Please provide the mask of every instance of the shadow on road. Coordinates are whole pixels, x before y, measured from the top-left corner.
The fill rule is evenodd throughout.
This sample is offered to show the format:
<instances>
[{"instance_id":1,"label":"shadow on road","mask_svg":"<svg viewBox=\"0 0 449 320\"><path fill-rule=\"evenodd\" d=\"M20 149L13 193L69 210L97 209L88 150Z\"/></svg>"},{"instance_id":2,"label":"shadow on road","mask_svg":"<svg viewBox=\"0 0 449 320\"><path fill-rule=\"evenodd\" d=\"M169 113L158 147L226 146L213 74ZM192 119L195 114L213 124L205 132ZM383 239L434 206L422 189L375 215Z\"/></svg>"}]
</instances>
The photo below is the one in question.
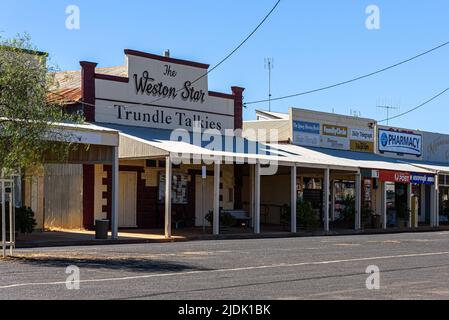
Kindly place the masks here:
<instances>
[{"instance_id":1,"label":"shadow on road","mask_svg":"<svg viewBox=\"0 0 449 320\"><path fill-rule=\"evenodd\" d=\"M6 260L38 267L45 267L66 268L67 266L74 265L80 268L115 270L134 272L156 272L169 272L192 271L205 271L210 269L205 268L201 268L193 265L163 260L156 260L145 258L135 258L127 257L121 258L111 257L75 257L53 256L20 256L9 258Z\"/></svg>"}]
</instances>

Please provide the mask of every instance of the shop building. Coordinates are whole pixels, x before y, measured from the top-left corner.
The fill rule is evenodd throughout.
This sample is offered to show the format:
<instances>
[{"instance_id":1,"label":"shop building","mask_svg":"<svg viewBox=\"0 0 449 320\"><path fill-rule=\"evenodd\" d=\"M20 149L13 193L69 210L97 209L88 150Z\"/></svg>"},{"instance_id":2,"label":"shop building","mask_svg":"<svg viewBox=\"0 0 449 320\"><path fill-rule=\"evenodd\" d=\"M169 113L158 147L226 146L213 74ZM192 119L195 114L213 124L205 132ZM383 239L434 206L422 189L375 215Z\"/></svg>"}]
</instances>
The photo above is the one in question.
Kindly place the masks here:
<instances>
[{"instance_id":1,"label":"shop building","mask_svg":"<svg viewBox=\"0 0 449 320\"><path fill-rule=\"evenodd\" d=\"M438 226L438 205L447 200L447 192L441 201L438 181L444 181L444 188L449 182L443 175L446 169L445 164L426 154L426 147L440 157L444 154L442 142L426 145L425 133L419 133L421 153L410 154L390 145L379 147L379 134L394 132L393 128L381 129L374 120L291 108L288 114L257 111L257 121L242 121L243 88L235 86L227 93L209 91L206 64L125 49L125 63L121 66L100 69L95 62L80 61L80 70L59 73L57 95L62 97L69 112L82 111L87 121L84 130L97 134L114 136L116 141L112 143L92 136L88 143L94 145L93 154L79 156L70 163L47 163L40 174L24 183L25 202L37 212L39 227L43 229L92 229L97 219L110 219L113 238L119 229L158 229L168 238L180 228L202 229L215 234L222 232L223 213L233 216L237 229L257 233L279 230L295 232L308 227L296 214L298 205L310 202L315 227L327 231L334 228L361 229L369 225L382 228L398 225L398 203L406 203L406 207L416 211L419 218L409 217L405 223L410 226L427 221L432 226ZM364 219L368 207L378 218ZM348 210L348 197L353 199L353 210Z\"/></svg>"},{"instance_id":2,"label":"shop building","mask_svg":"<svg viewBox=\"0 0 449 320\"><path fill-rule=\"evenodd\" d=\"M243 88L233 86L228 94L208 90L207 65L205 64L125 49L125 62L123 66L107 68L97 68L94 62L80 62L81 70L58 73L59 86L56 95L65 97L66 109L71 112L82 111L89 125L118 133L119 142L109 162L87 161L75 168L64 164L46 164L40 177L41 183L24 189L28 203L49 202L47 195L57 195L62 185L52 182L54 175L65 176L65 195L51 201L65 204L64 210L49 209L52 206L35 206L42 216L41 228L46 229L71 228L93 229L96 219L109 219L114 236L119 228L159 229L168 237L179 228L203 228L215 234L220 233L220 213L229 212L240 225L260 234L263 223L260 202L265 193L271 193L269 189L261 191L260 184L263 175L269 177L269 171L282 172L296 178L296 168L299 164L307 168L333 169L358 173L358 168L314 159L304 156L289 156L271 148L266 144L245 138L242 134L242 120ZM293 207L296 203L296 179L291 178L286 199ZM296 215L290 213L289 230L296 232ZM286 196L285 186L278 185L279 196ZM55 210L62 215L61 219L49 219ZM77 222L65 224L65 220ZM73 198L77 201L62 201Z\"/></svg>"},{"instance_id":3,"label":"shop building","mask_svg":"<svg viewBox=\"0 0 449 320\"><path fill-rule=\"evenodd\" d=\"M277 128L282 138L277 146L292 155L304 155L333 162L342 162L360 169L360 175L341 175L331 171L329 189L326 186L327 176L318 170L298 172L298 197L304 201L309 202L319 213L322 206L329 207L329 217L331 228L346 228L355 221L355 228L377 228L430 226L437 227L439 223L447 221L447 200L446 173L449 168L449 163L446 157L449 136L413 130L381 126L373 119L369 119L291 108L288 114L282 114L257 110L256 115L258 121L244 121L244 128ZM360 209L362 217L357 216L347 217L347 213L348 199L352 198ZM327 205L325 199L330 199ZM326 220L326 216L319 219Z\"/></svg>"}]
</instances>

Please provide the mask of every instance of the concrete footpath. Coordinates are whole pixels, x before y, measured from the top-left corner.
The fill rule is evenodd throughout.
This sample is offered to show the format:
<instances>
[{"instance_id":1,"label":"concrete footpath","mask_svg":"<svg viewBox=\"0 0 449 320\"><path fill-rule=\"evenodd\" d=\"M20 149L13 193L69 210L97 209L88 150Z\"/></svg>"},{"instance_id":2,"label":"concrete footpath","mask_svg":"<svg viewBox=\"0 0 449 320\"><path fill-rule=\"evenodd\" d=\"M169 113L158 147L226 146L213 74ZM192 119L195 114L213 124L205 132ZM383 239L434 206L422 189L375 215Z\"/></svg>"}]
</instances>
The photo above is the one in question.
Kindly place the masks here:
<instances>
[{"instance_id":1,"label":"concrete footpath","mask_svg":"<svg viewBox=\"0 0 449 320\"><path fill-rule=\"evenodd\" d=\"M422 227L414 229L407 229L393 228L386 230L369 229L361 231L349 230L333 230L329 232L319 231L302 231L295 234L284 231L277 231L263 232L257 235L247 231L234 233L230 232L221 234L217 236L208 233L198 232L198 230L186 230L175 233L171 239L167 239L157 230L128 230L119 232L119 240L114 240L110 239L106 240L96 239L93 231L69 231L65 230L57 231L36 232L31 234L20 234L17 240L16 248L54 247L63 246L78 246L99 245L145 243L160 243L190 241L205 240L255 239L308 237L325 236L339 236L367 234L387 234L449 231L449 226L442 226L438 228Z\"/></svg>"}]
</instances>

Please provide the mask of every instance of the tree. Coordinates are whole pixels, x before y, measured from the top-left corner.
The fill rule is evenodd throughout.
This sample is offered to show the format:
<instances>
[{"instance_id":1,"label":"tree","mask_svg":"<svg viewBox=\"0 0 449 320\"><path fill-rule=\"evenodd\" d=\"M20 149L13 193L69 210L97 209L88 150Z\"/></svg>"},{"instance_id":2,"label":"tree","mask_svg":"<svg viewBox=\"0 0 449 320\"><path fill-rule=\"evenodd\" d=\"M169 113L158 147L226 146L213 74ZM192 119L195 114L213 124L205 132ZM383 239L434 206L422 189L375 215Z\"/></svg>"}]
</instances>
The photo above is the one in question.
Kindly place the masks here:
<instances>
[{"instance_id":1,"label":"tree","mask_svg":"<svg viewBox=\"0 0 449 320\"><path fill-rule=\"evenodd\" d=\"M70 135L62 130L57 129L57 123L75 123L83 120L79 114L69 114L63 111L62 107L49 101L50 88L55 85L54 74L55 68L49 65L47 59L47 54L37 51L33 45L28 35L18 35L14 38L5 39L0 36L0 167L5 175L21 169L28 168L35 168L44 163L47 157L51 154L52 159L64 160L75 145L71 141ZM67 141L67 143L55 142L57 141Z\"/></svg>"}]
</instances>

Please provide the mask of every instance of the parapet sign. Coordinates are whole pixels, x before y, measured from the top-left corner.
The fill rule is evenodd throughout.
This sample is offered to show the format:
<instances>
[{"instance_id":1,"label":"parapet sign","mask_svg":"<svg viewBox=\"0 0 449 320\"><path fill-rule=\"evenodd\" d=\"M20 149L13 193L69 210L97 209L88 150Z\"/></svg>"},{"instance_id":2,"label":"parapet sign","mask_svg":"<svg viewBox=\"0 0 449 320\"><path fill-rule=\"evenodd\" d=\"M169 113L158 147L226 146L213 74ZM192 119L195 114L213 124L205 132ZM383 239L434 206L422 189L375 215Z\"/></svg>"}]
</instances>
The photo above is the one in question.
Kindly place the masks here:
<instances>
[{"instance_id":1,"label":"parapet sign","mask_svg":"<svg viewBox=\"0 0 449 320\"><path fill-rule=\"evenodd\" d=\"M203 130L210 129L222 131L226 129L234 129L234 99L210 94L208 88L207 70L208 65L138 52L126 50L128 73L128 77L115 82L113 77L96 79L95 86L96 103L95 116L96 122L163 129L176 129L181 128L192 132L194 125L200 125Z\"/></svg>"}]
</instances>

